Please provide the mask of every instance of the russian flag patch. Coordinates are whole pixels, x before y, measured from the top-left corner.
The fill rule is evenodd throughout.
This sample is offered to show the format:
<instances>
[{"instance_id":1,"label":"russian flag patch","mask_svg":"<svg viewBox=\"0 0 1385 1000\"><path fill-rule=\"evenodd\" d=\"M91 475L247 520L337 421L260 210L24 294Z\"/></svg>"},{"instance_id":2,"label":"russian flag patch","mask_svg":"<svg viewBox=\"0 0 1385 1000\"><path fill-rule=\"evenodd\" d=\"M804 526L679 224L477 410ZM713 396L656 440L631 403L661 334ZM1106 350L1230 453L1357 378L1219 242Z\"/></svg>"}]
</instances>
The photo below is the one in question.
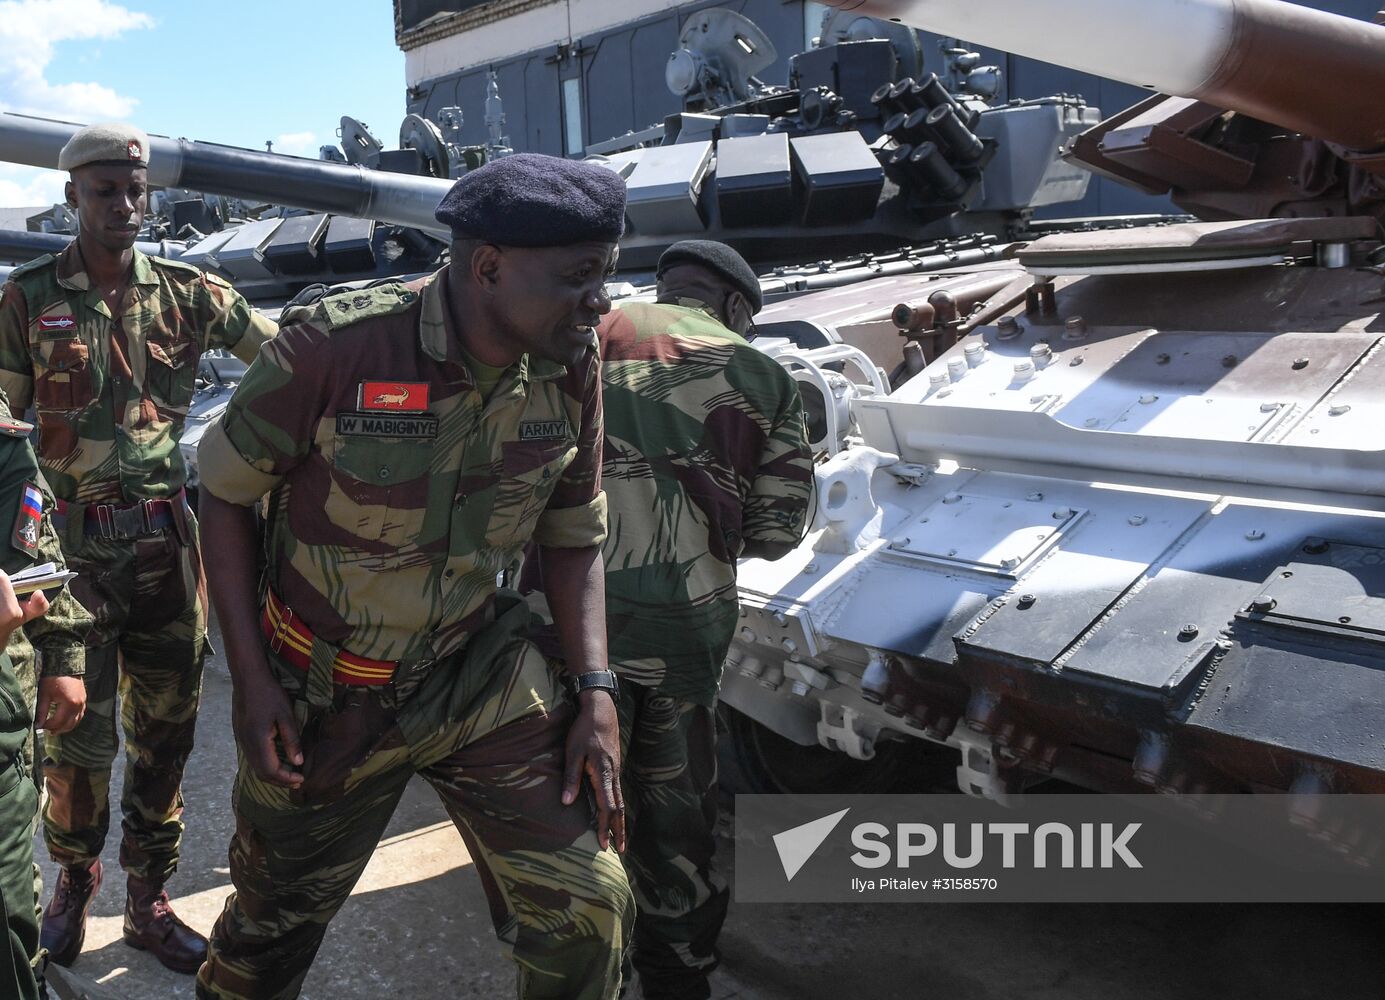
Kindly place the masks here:
<instances>
[{"instance_id":1,"label":"russian flag patch","mask_svg":"<svg viewBox=\"0 0 1385 1000\"><path fill-rule=\"evenodd\" d=\"M39 530L43 509L43 499L41 490L34 483L26 483L12 534L12 543L15 548L31 556L36 555L38 550Z\"/></svg>"}]
</instances>

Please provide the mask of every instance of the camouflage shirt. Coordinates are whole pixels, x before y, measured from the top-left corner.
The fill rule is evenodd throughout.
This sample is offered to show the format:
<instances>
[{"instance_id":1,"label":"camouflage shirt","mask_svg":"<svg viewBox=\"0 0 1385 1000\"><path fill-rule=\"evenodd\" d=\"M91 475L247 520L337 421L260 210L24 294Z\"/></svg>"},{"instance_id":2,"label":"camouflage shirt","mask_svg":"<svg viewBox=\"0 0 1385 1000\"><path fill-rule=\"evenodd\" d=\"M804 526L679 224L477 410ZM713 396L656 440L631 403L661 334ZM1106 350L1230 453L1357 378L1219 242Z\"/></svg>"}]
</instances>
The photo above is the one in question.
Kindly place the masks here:
<instances>
[{"instance_id":1,"label":"camouflage shirt","mask_svg":"<svg viewBox=\"0 0 1385 1000\"><path fill-rule=\"evenodd\" d=\"M484 401L463 356L447 295L447 268L424 280L337 294L281 317L282 329L247 372L221 422L211 427L198 448L202 487L228 502L249 506L271 489L270 578L278 597L320 638L359 656L387 660L439 657L459 649L492 615L498 574L515 562L528 540L559 548L599 545L605 533L605 499L600 486L601 394L596 357L577 370L526 356L508 369Z\"/></svg>"},{"instance_id":2,"label":"camouflage shirt","mask_svg":"<svg viewBox=\"0 0 1385 1000\"><path fill-rule=\"evenodd\" d=\"M0 546L0 568L9 575L39 563L52 562L64 567L64 558L51 519L52 502L27 439L33 426L13 418L4 395L0 392L0 529L8 533ZM85 640L93 619L65 586L59 592L48 591L50 611L11 634L7 651L29 642L43 654L42 669L43 676L68 676L84 674ZM20 659L31 660L27 654Z\"/></svg>"},{"instance_id":3,"label":"camouflage shirt","mask_svg":"<svg viewBox=\"0 0 1385 1000\"><path fill-rule=\"evenodd\" d=\"M85 503L125 502L173 495L185 484L186 474L178 443L192 396L198 359L205 350L225 346L248 362L276 329L224 280L189 266L134 252L133 270L119 316L114 318L97 290L91 287L76 241L57 257L45 256L12 271L0 302L0 384L19 413L33 403L39 428L38 458L53 492L63 500Z\"/></svg>"},{"instance_id":4,"label":"camouflage shirt","mask_svg":"<svg viewBox=\"0 0 1385 1000\"><path fill-rule=\"evenodd\" d=\"M737 620L736 561L747 541L793 545L803 532L812 486L812 456L805 439L802 404L795 384L781 366L722 325L701 302L682 305L631 303L610 313L600 328L606 428L602 474L609 505L609 531L604 546L609 652L617 670L628 680L658 689L667 696L710 704L715 700L722 664Z\"/></svg>"}]
</instances>

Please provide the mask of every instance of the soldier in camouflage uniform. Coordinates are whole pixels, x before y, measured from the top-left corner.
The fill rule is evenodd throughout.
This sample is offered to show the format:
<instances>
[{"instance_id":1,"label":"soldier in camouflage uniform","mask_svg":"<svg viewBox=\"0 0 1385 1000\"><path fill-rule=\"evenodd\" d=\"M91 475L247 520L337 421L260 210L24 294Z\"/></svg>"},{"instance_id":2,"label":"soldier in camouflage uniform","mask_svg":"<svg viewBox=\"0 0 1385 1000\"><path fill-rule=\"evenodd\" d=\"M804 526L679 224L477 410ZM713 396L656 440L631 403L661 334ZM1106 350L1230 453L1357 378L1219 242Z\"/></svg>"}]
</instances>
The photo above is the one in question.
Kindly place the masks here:
<instances>
[{"instance_id":1,"label":"soldier in camouflage uniform","mask_svg":"<svg viewBox=\"0 0 1385 1000\"><path fill-rule=\"evenodd\" d=\"M73 702L54 691L66 682L79 684L84 662L84 642L93 619L65 586L54 596L46 615L11 633L3 651L9 659L25 705L34 715L38 729L59 736L75 727L85 711L85 700ZM24 449L44 492L44 515L33 562L64 565L65 558L52 521L53 500L37 471L31 448ZM22 749L23 766L38 792L43 788L41 760L35 754L42 750L33 726L26 733ZM42 877L37 861L31 866L35 913L41 913ZM11 419L8 401L0 391L0 432ZM35 644L41 647L45 676L40 679ZM15 420L16 426L32 428L32 425ZM40 705L40 690L44 696Z\"/></svg>"},{"instance_id":2,"label":"soldier in camouflage uniform","mask_svg":"<svg viewBox=\"0 0 1385 1000\"><path fill-rule=\"evenodd\" d=\"M53 594L47 613L10 633L2 654L9 659L26 711L31 713L39 729L59 736L76 726L85 711L85 701L74 704L53 690L67 678L74 678L79 685L83 667L85 640L93 619L66 587ZM0 561L8 572L24 567L27 563L65 565L65 558L52 521L53 499L41 477L31 446L14 450L14 458L4 458L4 472L36 481L43 495L43 515L36 548L32 552L21 538L17 514L5 522L8 510L18 504L18 488L0 477L0 523L12 523L11 548L27 556L16 565ZM26 729L21 750L22 768L38 792L43 788L41 762L36 759L36 733L33 725ZM33 425L12 419L5 395L0 391L0 451L6 448L4 441L14 427L27 436ZM36 860L30 863L35 935L41 911L42 875ZM35 646L41 649L45 676L40 678ZM37 811L30 811L31 836L38 819ZM35 936L31 958L37 961L39 954ZM40 705L40 690L45 695Z\"/></svg>"},{"instance_id":3,"label":"soldier in camouflage uniform","mask_svg":"<svg viewBox=\"0 0 1385 1000\"><path fill-rule=\"evenodd\" d=\"M23 745L32 728L32 712L23 699L22 687L7 654L0 651L0 918L4 923L4 941L0 948L0 995L17 1000L35 1000L40 994L33 963L38 949L38 923L33 902L33 834L39 796L23 760ZM42 614L48 606L42 594L34 594L21 604L14 596L7 576L0 572L0 641L6 641L21 624ZM13 471L22 463L11 457L23 446L0 425L0 505L8 507L22 505L29 484L23 479L16 480ZM15 562L8 550L4 562Z\"/></svg>"},{"instance_id":4,"label":"soldier in camouflage uniform","mask_svg":"<svg viewBox=\"0 0 1385 1000\"><path fill-rule=\"evenodd\" d=\"M777 558L793 548L804 531L812 483L812 457L805 439L803 411L796 385L781 366L742 339L761 303L760 285L748 265L727 245L706 241L686 241L670 247L659 261L658 303L630 303L611 313L599 329L606 421L602 476L609 503L609 530L602 554L606 567L608 639L612 663L621 679L620 706L626 800L630 811L630 846L625 856L638 906L632 959L647 999L709 997L708 973L717 965L715 942L727 910L727 884L712 868L717 807L714 709L722 667L738 617L736 558Z\"/></svg>"},{"instance_id":5,"label":"soldier in camouflage uniform","mask_svg":"<svg viewBox=\"0 0 1385 1000\"><path fill-rule=\"evenodd\" d=\"M33 860L33 838L37 817L37 788L30 779L34 697L33 678L21 676L9 654L16 647L25 652L32 672L34 646L40 649L46 663L80 669L84 638L92 619L65 588L53 593L51 606L40 594L23 601L24 630L16 629L14 598L7 582L0 585L0 636L9 640L0 656L0 902L8 934L8 947L0 948L0 996L30 998L39 994L36 977L31 968L39 953L39 926L36 900L37 868ZM13 418L4 395L0 392L0 520L8 534L0 549L0 566L7 575L38 563L52 562L61 568L65 562L51 520L52 503L27 440L33 426ZM70 729L79 719L81 710L68 710L61 716L44 712L43 724L56 731Z\"/></svg>"},{"instance_id":6,"label":"soldier in camouflage uniform","mask_svg":"<svg viewBox=\"0 0 1385 1000\"><path fill-rule=\"evenodd\" d=\"M609 307L603 280L624 221L624 182L606 168L523 154L496 161L459 179L436 213L454 232L452 263L424 280L332 295L282 317L281 335L264 349L199 447L203 519L225 546L209 577L235 686L234 714L240 761L233 801L238 826L229 851L234 892L216 924L197 988L201 998L296 997L329 923L365 866L409 779L418 773L434 787L467 844L488 896L496 934L517 965L520 997L609 999L620 986L620 956L634 908L621 864L608 842L624 842L613 675L606 668L599 546L605 532L605 500L600 488L601 397L592 326ZM549 593L574 694L564 698L557 667L528 640L529 609L495 582L532 539L559 584ZM268 589L256 596L252 506L269 492Z\"/></svg>"},{"instance_id":7,"label":"soldier in camouflage uniform","mask_svg":"<svg viewBox=\"0 0 1385 1000\"><path fill-rule=\"evenodd\" d=\"M71 590L96 619L81 663L44 662L45 679L64 672L58 691L40 695L65 711L85 703L85 715L70 733L46 735L44 831L51 857L64 867L44 919L43 940L54 961L69 965L80 951L88 908L101 880L100 856L109 824L108 789L118 742L115 730L118 692L127 748L121 862L128 874L124 939L177 971L195 972L205 952L205 940L172 915L163 886L177 865L182 810L181 777L192 744L206 638L205 596L195 523L184 497L185 472L178 444L202 351L226 346L248 361L275 329L223 281L189 266L146 256L133 248L145 209L148 139L129 126L92 126L78 131L60 154L60 166L72 172L66 195L79 211L80 236L57 257L45 256L12 272L0 303L0 385L17 409L34 405L39 427L39 462L58 500L56 521L69 564L80 573Z\"/></svg>"}]
</instances>

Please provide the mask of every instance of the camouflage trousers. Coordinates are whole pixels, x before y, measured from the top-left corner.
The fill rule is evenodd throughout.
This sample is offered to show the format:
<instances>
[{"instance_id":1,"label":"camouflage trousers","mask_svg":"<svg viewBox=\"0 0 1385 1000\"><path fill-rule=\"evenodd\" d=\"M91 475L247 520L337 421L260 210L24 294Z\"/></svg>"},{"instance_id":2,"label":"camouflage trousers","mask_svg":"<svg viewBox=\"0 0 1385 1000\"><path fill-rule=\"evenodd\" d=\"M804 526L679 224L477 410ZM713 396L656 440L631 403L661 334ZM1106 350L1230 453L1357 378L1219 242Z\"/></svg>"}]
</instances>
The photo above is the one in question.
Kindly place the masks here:
<instances>
[{"instance_id":1,"label":"camouflage trousers","mask_svg":"<svg viewBox=\"0 0 1385 1000\"><path fill-rule=\"evenodd\" d=\"M33 840L38 795L21 752L33 713L24 704L23 684L11 671L0 653L0 918L5 932L0 951L0 997L30 1000L37 996L37 983L31 964L37 954L39 925L34 900Z\"/></svg>"},{"instance_id":2,"label":"camouflage trousers","mask_svg":"<svg viewBox=\"0 0 1385 1000\"><path fill-rule=\"evenodd\" d=\"M623 788L629 823L628 845L624 857L638 908L631 958L646 999L702 1000L711 994L707 977L719 962L715 945L726 914L730 894L725 880L713 870L717 809L715 716L710 706L660 695L655 688L622 682L619 706L622 744Z\"/></svg>"},{"instance_id":3,"label":"camouflage trousers","mask_svg":"<svg viewBox=\"0 0 1385 1000\"><path fill-rule=\"evenodd\" d=\"M116 715L118 708L126 742L126 774L121 802L123 835L119 859L126 872L160 885L175 871L183 825L181 783L185 764L193 746L207 632L205 583L196 541L185 547L169 529L158 536L133 540L85 539L78 550L66 552L69 567L80 575L69 586L95 620L87 641L85 661L86 714L76 728L64 735L45 734L44 777L48 794L43 813L46 841L52 859L59 864L83 864L100 855L109 829L109 786L118 746Z\"/></svg>"},{"instance_id":4,"label":"camouflage trousers","mask_svg":"<svg viewBox=\"0 0 1385 1000\"><path fill-rule=\"evenodd\" d=\"M22 761L17 759L0 771L0 908L6 930L5 944L0 949L0 997L30 1000L39 995L32 963L38 950L39 923L34 905L33 833L38 794Z\"/></svg>"},{"instance_id":5,"label":"camouflage trousers","mask_svg":"<svg viewBox=\"0 0 1385 1000\"><path fill-rule=\"evenodd\" d=\"M609 1000L620 988L620 960L633 916L633 901L617 854L598 845L591 807L584 796L567 808L560 803L565 738L572 716L549 662L529 643L510 650L464 698L451 700L465 709L422 734L403 721L410 692L395 686L361 687L333 686L330 708L318 715L296 700L304 747L304 785L294 792L259 780L241 761L232 798L237 827L229 852L234 891L212 930L208 960L198 974L198 997L261 1000L296 997L332 918L357 882L411 778L417 773L434 788L466 844L486 892L496 936L517 967L517 995L526 999ZM291 669L270 658L286 687L296 694Z\"/></svg>"},{"instance_id":6,"label":"camouflage trousers","mask_svg":"<svg viewBox=\"0 0 1385 1000\"><path fill-rule=\"evenodd\" d=\"M9 656L24 699L31 712L36 710L38 678L37 674L36 651L20 628L14 632L5 648L5 655ZM31 725L26 733L22 753L23 766L39 797L36 802L41 799L43 784L41 761L35 752L42 753L42 747ZM32 876L33 903L37 920L41 922L43 882L41 870L30 849ZM39 823L38 804L29 815L31 835ZM30 957L36 964L39 957L36 952Z\"/></svg>"},{"instance_id":7,"label":"camouflage trousers","mask_svg":"<svg viewBox=\"0 0 1385 1000\"><path fill-rule=\"evenodd\" d=\"M21 629L17 629L11 636L3 651L9 656L27 704L32 711L36 709L38 684L36 651ZM23 759L38 789L42 789L41 768L35 766L36 737L32 727L26 738L23 750Z\"/></svg>"}]
</instances>

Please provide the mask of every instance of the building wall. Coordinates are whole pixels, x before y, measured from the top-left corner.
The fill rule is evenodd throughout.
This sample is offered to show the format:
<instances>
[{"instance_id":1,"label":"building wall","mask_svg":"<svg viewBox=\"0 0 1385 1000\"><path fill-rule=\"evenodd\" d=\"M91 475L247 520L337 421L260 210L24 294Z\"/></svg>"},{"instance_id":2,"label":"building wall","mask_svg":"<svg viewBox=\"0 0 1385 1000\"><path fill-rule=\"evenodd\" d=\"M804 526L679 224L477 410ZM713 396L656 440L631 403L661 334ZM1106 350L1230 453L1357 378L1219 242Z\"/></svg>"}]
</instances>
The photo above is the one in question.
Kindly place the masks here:
<instances>
[{"instance_id":1,"label":"building wall","mask_svg":"<svg viewBox=\"0 0 1385 1000\"><path fill-rule=\"evenodd\" d=\"M562 155L588 144L647 127L683 108L664 83L664 66L677 44L680 27L694 11L716 6L737 10L755 22L773 41L779 58L760 77L769 83L786 84L789 58L817 34L824 7L804 0L716 0L670 5L662 0L631 0L617 5L604 0L499 0L464 17L484 22L464 32L406 48L406 72L409 84L408 110L436 120L441 107L458 106L464 110L463 142L479 144L487 139L483 113L487 70L496 70L507 119L507 133L516 149ZM1149 96L1146 91L1051 64L982 48L983 61L1004 68L1004 98L1038 97L1056 93L1078 94L1110 114ZM1169 211L1167 200L1146 196L1109 180L1095 179L1084 201L1051 207L1043 212L1048 217ZM1300 0L1305 5L1369 21L1378 10L1378 0ZM937 36L920 32L930 65L937 68ZM580 89L580 107L565 115L564 95L571 96ZM508 7L522 12L505 16Z\"/></svg>"},{"instance_id":2,"label":"building wall","mask_svg":"<svg viewBox=\"0 0 1385 1000\"><path fill-rule=\"evenodd\" d=\"M677 46L680 27L694 11L719 6L743 12L770 36L780 57L762 77L771 82L786 82L789 56L801 50L804 33L803 0L708 0L671 6L662 0L636 0L616 6L600 0L562 0L457 35L432 41L406 51L406 71L410 84L408 111L436 120L441 107L456 106L463 108L463 142L479 144L485 142L484 101L487 72L495 69L507 120L507 131L516 149L562 155L577 143L588 144L650 126L683 108L664 83L664 65ZM564 113L564 82L576 79L580 90L579 137L569 135Z\"/></svg>"}]
</instances>

